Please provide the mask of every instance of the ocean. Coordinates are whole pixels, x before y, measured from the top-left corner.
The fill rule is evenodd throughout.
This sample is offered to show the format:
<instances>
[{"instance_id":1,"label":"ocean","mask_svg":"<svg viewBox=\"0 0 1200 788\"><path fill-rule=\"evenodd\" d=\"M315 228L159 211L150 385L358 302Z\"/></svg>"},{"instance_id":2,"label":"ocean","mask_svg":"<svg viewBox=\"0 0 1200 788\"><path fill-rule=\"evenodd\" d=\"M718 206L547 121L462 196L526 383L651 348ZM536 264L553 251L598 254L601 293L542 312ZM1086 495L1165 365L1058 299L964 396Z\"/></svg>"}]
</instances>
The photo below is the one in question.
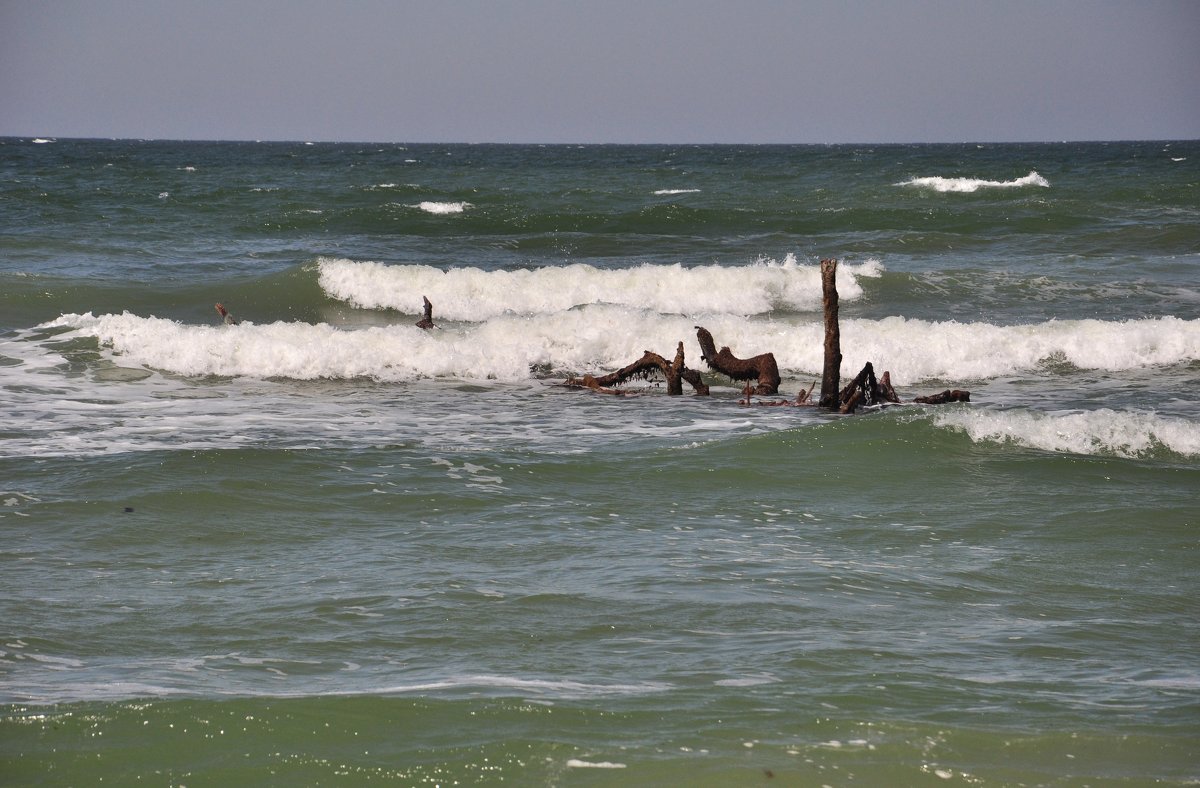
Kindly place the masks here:
<instances>
[{"instance_id":1,"label":"ocean","mask_svg":"<svg viewBox=\"0 0 1200 788\"><path fill-rule=\"evenodd\" d=\"M1056 786L1196 785L1200 771L1200 142L777 146L468 145L5 139L0 139L0 777L3 785ZM890 376L904 404L843 414L787 404L822 375L823 333L819 260L838 259L843 383L868 362ZM612 372L653 351L671 360L679 344L712 393L671 396L660 379L633 380L616 396L563 385L568 379ZM749 395L702 360L696 325L741 358L772 352L782 377L779 395ZM922 406L913 397L969 389L970 402ZM416 327L428 297L435 329Z\"/></svg>"}]
</instances>

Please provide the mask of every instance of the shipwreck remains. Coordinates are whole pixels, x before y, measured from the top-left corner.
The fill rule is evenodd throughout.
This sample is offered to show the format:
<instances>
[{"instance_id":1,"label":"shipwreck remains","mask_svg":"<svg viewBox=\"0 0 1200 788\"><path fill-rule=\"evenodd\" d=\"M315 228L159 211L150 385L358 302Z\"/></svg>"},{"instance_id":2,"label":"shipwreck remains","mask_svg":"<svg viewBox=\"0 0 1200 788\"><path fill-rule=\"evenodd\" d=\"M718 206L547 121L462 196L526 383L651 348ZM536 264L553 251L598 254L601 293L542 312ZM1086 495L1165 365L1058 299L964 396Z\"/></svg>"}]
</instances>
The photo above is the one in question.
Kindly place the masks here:
<instances>
[{"instance_id":1,"label":"shipwreck remains","mask_svg":"<svg viewBox=\"0 0 1200 788\"><path fill-rule=\"evenodd\" d=\"M913 398L913 402L927 404L944 404L954 402L970 402L970 392L963 390L953 389L955 390L947 390L937 394L930 395Z\"/></svg>"},{"instance_id":2,"label":"shipwreck remains","mask_svg":"<svg viewBox=\"0 0 1200 788\"><path fill-rule=\"evenodd\" d=\"M615 372L598 377L586 374L581 378L569 378L566 385L573 387L584 387L603 393L620 395L624 393L615 387L637 378L648 379L657 373L666 380L668 395L682 395L683 391L682 385L685 381L690 384L697 395L709 395L709 388L704 382L699 373L686 367L683 341L679 342L674 360L669 363L659 354L646 350L642 358Z\"/></svg>"},{"instance_id":3,"label":"shipwreck remains","mask_svg":"<svg viewBox=\"0 0 1200 788\"><path fill-rule=\"evenodd\" d=\"M838 317L838 295L836 287L837 260L821 260L822 297L825 329L822 388L818 405L844 414L853 413L859 407L901 402L891 382L889 370L877 379L871 362L867 362L857 376L844 388L839 388L839 379L842 356L840 346L840 329ZM970 402L969 391L955 389L932 395L914 398L913 403L942 404L952 402Z\"/></svg>"},{"instance_id":4,"label":"shipwreck remains","mask_svg":"<svg viewBox=\"0 0 1200 788\"><path fill-rule=\"evenodd\" d=\"M822 298L824 317L824 347L823 368L821 392L817 404L822 407L833 408L838 406L839 381L842 358L840 347L840 329L838 315L838 295L836 287L836 260L826 259L820 261L820 270L822 286Z\"/></svg>"},{"instance_id":5,"label":"shipwreck remains","mask_svg":"<svg viewBox=\"0 0 1200 788\"><path fill-rule=\"evenodd\" d=\"M756 394L769 395L777 393L781 379L775 357L770 352L743 359L734 356L729 347L724 346L717 352L711 332L700 326L695 326L703 360L712 369L736 381L757 380Z\"/></svg>"},{"instance_id":6,"label":"shipwreck remains","mask_svg":"<svg viewBox=\"0 0 1200 788\"><path fill-rule=\"evenodd\" d=\"M813 398L817 382L806 390L801 387L795 401L781 400L757 402L761 405L815 406L845 414L854 413L859 407L901 403L887 370L877 379L872 362L867 362L862 369L844 388L840 386L840 372L842 360L836 279L837 260L825 259L820 264L824 326L823 366L819 397ZM625 394L618 387L633 379L648 380L658 376L665 380L668 395L682 395L685 380L698 395L709 395L709 388L698 372L685 366L684 342L679 342L674 360L670 362L655 352L646 349L642 358L614 372L598 377L586 374L581 378L570 377L564 384L569 387L584 388L607 394ZM710 369L735 381L745 381L740 404L752 404L751 395L774 395L778 393L781 378L774 353L768 352L744 359L736 357L726 345L717 350L712 334L703 326L695 326L702 359ZM954 389L912 399L914 403L935 404L970 401L969 391ZM431 306L426 298L426 319L431 327Z\"/></svg>"},{"instance_id":7,"label":"shipwreck remains","mask_svg":"<svg viewBox=\"0 0 1200 788\"><path fill-rule=\"evenodd\" d=\"M435 328L432 318L432 304L426 296L423 296L423 300L424 310L422 319L415 324L418 327L425 330Z\"/></svg>"},{"instance_id":8,"label":"shipwreck remains","mask_svg":"<svg viewBox=\"0 0 1200 788\"><path fill-rule=\"evenodd\" d=\"M237 325L238 322L231 313L230 314L223 304L218 302L213 306L222 320L225 325Z\"/></svg>"}]
</instances>

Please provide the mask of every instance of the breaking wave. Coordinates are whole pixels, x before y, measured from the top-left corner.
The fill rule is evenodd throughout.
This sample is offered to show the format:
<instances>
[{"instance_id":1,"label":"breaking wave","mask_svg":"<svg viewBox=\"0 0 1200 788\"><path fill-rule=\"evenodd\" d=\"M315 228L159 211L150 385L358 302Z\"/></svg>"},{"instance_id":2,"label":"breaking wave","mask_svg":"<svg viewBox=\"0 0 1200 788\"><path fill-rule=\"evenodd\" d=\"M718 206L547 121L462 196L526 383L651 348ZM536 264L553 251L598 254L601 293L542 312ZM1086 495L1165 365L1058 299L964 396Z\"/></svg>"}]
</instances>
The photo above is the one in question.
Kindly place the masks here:
<instances>
[{"instance_id":1,"label":"breaking wave","mask_svg":"<svg viewBox=\"0 0 1200 788\"><path fill-rule=\"evenodd\" d=\"M961 177L951 178L937 176L923 177L915 177L907 181L901 182L895 185L930 189L939 192L973 193L981 189L996 188L1015 188L1033 186L1048 188L1050 183L1035 171L1031 171L1027 176L1008 181L1000 181Z\"/></svg>"},{"instance_id":2,"label":"breaking wave","mask_svg":"<svg viewBox=\"0 0 1200 788\"><path fill-rule=\"evenodd\" d=\"M356 329L298 322L205 326L131 314L68 314L42 327L69 330L55 339L93 337L126 365L132 363L177 374L321 379L372 378L387 381L444 378L520 381L532 378L531 368L560 375L614 370L641 356L646 347L668 354L682 340L690 363L702 369L694 326L699 318L717 340L744 356L771 349L784 375L803 379L820 372L823 364L823 328L820 319L753 321L728 313L689 317L618 305L595 305L532 316L505 313L481 323L461 324L426 332L409 323ZM1000 326L984 323L935 322L892 317L881 320L850 319L842 323L843 374L851 374L868 361L885 364L898 386L932 380L975 381L1036 369L1043 364L1069 364L1080 369L1115 371L1200 361L1200 321L1165 318L1122 321L1051 321L1032 325Z\"/></svg>"},{"instance_id":3,"label":"breaking wave","mask_svg":"<svg viewBox=\"0 0 1200 788\"><path fill-rule=\"evenodd\" d=\"M318 283L328 296L366 309L392 309L411 314L419 313L425 295L435 304L435 315L445 320L480 321L506 314L549 314L591 304L617 304L671 314L725 313L755 316L776 310L807 311L821 308L821 288L819 266L799 264L792 254L781 261L763 259L752 265L737 267L710 265L687 268L678 264L670 266L644 264L635 267L603 269L586 264L499 271L467 267L447 270L423 265L390 265L324 257L318 261ZM863 296L859 278L882 276L883 266L875 259L859 264L840 264L838 292L841 300L855 300Z\"/></svg>"},{"instance_id":4,"label":"breaking wave","mask_svg":"<svg viewBox=\"0 0 1200 788\"><path fill-rule=\"evenodd\" d=\"M1153 414L1104 409L1067 413L1049 413L1020 410L955 409L939 412L934 417L935 425L964 433L974 442L1007 443L1051 452L1140 458L1166 450L1187 457L1200 456L1200 425L1186 420Z\"/></svg>"},{"instance_id":5,"label":"breaking wave","mask_svg":"<svg viewBox=\"0 0 1200 788\"><path fill-rule=\"evenodd\" d=\"M450 202L424 201L417 204L417 208L427 213L438 215L461 214L468 208L473 207L471 203L465 202Z\"/></svg>"}]
</instances>

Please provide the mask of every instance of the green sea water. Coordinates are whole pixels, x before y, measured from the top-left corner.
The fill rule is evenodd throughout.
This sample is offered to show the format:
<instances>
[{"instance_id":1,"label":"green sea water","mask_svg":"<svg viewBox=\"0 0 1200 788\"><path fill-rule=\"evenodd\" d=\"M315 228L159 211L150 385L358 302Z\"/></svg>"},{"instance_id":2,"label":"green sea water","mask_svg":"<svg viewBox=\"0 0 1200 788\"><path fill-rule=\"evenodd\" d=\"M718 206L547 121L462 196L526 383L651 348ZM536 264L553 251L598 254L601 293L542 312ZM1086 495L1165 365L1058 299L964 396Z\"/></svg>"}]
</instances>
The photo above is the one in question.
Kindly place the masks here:
<instances>
[{"instance_id":1,"label":"green sea water","mask_svg":"<svg viewBox=\"0 0 1200 788\"><path fill-rule=\"evenodd\" d=\"M7 785L1188 785L1200 780L1200 502L1200 174L1197 142L982 146L785 147L316 145L6 139L0 148L0 783ZM892 372L902 397L968 387L971 403L869 409L851 417L772 405L820 377L821 321L817 259L838 257L846 377L866 360ZM567 375L612 371L651 349L669 356L679 341L714 393L671 398L652 380L617 398L561 387ZM780 396L750 399L700 361L695 324L743 356L773 351L784 379ZM435 331L416 329L423 294L434 303ZM220 300L241 322L222 326L211 305Z\"/></svg>"}]
</instances>

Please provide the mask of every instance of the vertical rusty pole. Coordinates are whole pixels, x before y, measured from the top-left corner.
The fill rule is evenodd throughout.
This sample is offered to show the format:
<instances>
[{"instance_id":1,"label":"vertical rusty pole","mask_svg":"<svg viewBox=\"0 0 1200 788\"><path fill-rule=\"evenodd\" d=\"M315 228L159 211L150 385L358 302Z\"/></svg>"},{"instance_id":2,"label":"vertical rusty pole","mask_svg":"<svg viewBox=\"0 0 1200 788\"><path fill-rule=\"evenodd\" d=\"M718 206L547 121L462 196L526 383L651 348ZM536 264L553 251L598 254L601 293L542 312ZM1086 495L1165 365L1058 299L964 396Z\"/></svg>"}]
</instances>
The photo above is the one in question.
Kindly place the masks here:
<instances>
[{"instance_id":1,"label":"vertical rusty pole","mask_svg":"<svg viewBox=\"0 0 1200 788\"><path fill-rule=\"evenodd\" d=\"M840 367L842 359L840 348L840 331L838 317L838 295L836 287L836 274L837 260L825 259L820 264L824 318L824 364L820 397L818 406L838 410L840 390Z\"/></svg>"}]
</instances>

